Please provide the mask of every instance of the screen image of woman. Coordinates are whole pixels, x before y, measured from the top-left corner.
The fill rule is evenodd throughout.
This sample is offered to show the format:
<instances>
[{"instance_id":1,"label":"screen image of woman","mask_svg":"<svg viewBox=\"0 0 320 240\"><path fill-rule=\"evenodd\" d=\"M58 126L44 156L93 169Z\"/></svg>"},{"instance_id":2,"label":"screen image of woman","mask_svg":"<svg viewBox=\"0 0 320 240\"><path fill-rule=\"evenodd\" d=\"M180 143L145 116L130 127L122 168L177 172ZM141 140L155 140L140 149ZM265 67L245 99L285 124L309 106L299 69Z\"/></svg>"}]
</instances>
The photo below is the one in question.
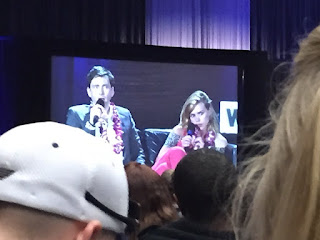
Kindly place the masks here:
<instances>
[{"instance_id":1,"label":"screen image of woman","mask_svg":"<svg viewBox=\"0 0 320 240\"><path fill-rule=\"evenodd\" d=\"M211 103L212 101L204 91L197 90L188 97L182 108L180 115L180 121L178 125L173 128L160 151L152 168L155 171L160 175L165 171L169 169L174 169L182 158L190 151L196 150L205 147L218 149L220 150L225 148L228 142L219 132L219 125L217 119L217 115Z\"/></svg>"}]
</instances>

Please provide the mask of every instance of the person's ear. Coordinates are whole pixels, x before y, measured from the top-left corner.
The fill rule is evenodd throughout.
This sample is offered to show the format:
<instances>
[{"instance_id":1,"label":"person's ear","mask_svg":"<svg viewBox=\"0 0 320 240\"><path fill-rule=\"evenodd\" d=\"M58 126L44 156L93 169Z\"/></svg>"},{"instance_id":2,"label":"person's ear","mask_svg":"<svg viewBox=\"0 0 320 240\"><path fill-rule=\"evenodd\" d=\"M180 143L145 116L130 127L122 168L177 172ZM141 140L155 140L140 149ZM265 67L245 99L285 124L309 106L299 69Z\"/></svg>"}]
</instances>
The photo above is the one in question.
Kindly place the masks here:
<instances>
[{"instance_id":1,"label":"person's ear","mask_svg":"<svg viewBox=\"0 0 320 240\"><path fill-rule=\"evenodd\" d=\"M88 86L87 89L87 94L89 97L90 99L92 95L91 93L91 90Z\"/></svg>"},{"instance_id":2,"label":"person's ear","mask_svg":"<svg viewBox=\"0 0 320 240\"><path fill-rule=\"evenodd\" d=\"M111 94L111 98L114 96L115 92L114 87L112 87L111 90L112 91Z\"/></svg>"},{"instance_id":3,"label":"person's ear","mask_svg":"<svg viewBox=\"0 0 320 240\"><path fill-rule=\"evenodd\" d=\"M75 239L76 240L92 240L96 239L96 237L102 230L102 226L100 222L96 220L94 220L89 222L85 225L85 226L77 235Z\"/></svg>"}]
</instances>

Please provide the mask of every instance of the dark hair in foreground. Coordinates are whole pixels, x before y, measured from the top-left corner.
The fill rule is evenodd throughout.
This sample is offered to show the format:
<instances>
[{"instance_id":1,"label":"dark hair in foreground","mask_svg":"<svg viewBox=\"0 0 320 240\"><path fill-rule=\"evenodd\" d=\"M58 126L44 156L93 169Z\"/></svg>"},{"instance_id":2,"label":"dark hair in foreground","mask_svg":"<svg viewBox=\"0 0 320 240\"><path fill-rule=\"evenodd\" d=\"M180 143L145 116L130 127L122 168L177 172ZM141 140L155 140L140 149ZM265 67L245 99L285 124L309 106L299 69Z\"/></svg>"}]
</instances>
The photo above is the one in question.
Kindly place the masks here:
<instances>
[{"instance_id":1,"label":"dark hair in foreground","mask_svg":"<svg viewBox=\"0 0 320 240\"><path fill-rule=\"evenodd\" d=\"M173 172L174 174L174 169L168 169L161 174L161 178L165 180L167 183L169 187L169 189L172 195L174 195L174 191L172 182Z\"/></svg>"},{"instance_id":2,"label":"dark hair in foreground","mask_svg":"<svg viewBox=\"0 0 320 240\"><path fill-rule=\"evenodd\" d=\"M174 204L173 196L170 194L169 187L165 180L163 179L155 172L149 167L145 165L142 165L136 162L130 162L125 166L125 170L127 175L129 188L129 198L137 202L141 205L140 220L140 230L151 225L162 225L169 222L176 220L178 216Z\"/></svg>"},{"instance_id":3,"label":"dark hair in foreground","mask_svg":"<svg viewBox=\"0 0 320 240\"><path fill-rule=\"evenodd\" d=\"M190 153L183 158L176 167L173 177L173 184L174 188L182 214L187 218L200 223L209 224L217 217L225 217L230 208L229 203L230 197L237 183L237 176L236 171L232 163L226 159L223 154L212 149L203 148Z\"/></svg>"}]
</instances>

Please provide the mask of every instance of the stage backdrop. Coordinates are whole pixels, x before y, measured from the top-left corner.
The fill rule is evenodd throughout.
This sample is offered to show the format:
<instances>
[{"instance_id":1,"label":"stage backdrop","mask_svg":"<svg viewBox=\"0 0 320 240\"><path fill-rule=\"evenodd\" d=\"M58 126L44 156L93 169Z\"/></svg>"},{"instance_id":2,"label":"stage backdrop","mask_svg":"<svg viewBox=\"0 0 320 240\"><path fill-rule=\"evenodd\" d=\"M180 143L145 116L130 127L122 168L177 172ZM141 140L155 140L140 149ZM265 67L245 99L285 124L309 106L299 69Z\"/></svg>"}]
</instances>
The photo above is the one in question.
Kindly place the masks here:
<instances>
[{"instance_id":1,"label":"stage backdrop","mask_svg":"<svg viewBox=\"0 0 320 240\"><path fill-rule=\"evenodd\" d=\"M197 48L222 49L235 49L250 50L250 0L156 0L146 0L146 27L145 31L146 37L146 44L154 45Z\"/></svg>"}]
</instances>

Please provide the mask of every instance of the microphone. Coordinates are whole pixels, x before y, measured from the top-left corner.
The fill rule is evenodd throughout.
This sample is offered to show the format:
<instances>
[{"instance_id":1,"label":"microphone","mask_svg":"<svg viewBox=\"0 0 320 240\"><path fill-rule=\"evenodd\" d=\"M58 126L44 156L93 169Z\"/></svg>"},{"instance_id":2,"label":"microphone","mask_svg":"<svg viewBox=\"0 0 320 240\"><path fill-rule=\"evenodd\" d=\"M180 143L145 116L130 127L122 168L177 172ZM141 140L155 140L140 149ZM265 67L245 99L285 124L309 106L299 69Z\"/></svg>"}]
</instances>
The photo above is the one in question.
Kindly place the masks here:
<instances>
[{"instance_id":1,"label":"microphone","mask_svg":"<svg viewBox=\"0 0 320 240\"><path fill-rule=\"evenodd\" d=\"M95 124L98 122L99 118L96 114L93 119L93 125L97 125Z\"/></svg>"},{"instance_id":2,"label":"microphone","mask_svg":"<svg viewBox=\"0 0 320 240\"><path fill-rule=\"evenodd\" d=\"M100 137L101 136L101 132L100 130L101 124L97 124L99 120L100 117L97 115L95 115L93 119L93 124L95 127L95 135L96 137ZM98 104L102 106L103 108L105 105L104 100L101 98L100 97L96 103L96 105Z\"/></svg>"},{"instance_id":3,"label":"microphone","mask_svg":"<svg viewBox=\"0 0 320 240\"><path fill-rule=\"evenodd\" d=\"M191 122L188 123L187 131L187 135L192 136L194 134L195 130L195 125Z\"/></svg>"},{"instance_id":4,"label":"microphone","mask_svg":"<svg viewBox=\"0 0 320 240\"><path fill-rule=\"evenodd\" d=\"M93 121L95 128L95 136L97 137L101 137L101 129L100 131L101 124L97 121L99 121L99 117L96 115L95 114Z\"/></svg>"},{"instance_id":5,"label":"microphone","mask_svg":"<svg viewBox=\"0 0 320 240\"><path fill-rule=\"evenodd\" d=\"M97 104L102 105L100 106L105 107L105 103L103 98L99 98L96 103Z\"/></svg>"},{"instance_id":6,"label":"microphone","mask_svg":"<svg viewBox=\"0 0 320 240\"><path fill-rule=\"evenodd\" d=\"M190 121L189 121L187 129L187 135L192 136L193 136L193 135L195 131L195 125ZM190 147L185 147L186 154L187 153L189 153L192 149L191 147L193 146L188 146Z\"/></svg>"}]
</instances>

